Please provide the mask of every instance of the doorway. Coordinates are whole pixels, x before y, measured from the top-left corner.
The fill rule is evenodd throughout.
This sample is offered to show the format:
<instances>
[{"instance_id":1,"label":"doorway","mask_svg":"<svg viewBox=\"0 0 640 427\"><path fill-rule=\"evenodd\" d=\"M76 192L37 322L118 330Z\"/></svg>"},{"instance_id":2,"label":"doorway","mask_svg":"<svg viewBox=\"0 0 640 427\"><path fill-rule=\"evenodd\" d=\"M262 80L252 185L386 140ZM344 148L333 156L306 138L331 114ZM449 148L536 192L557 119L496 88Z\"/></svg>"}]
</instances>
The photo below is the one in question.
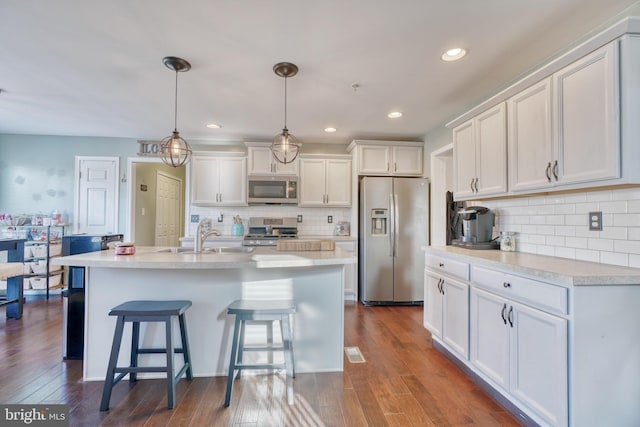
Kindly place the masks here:
<instances>
[{"instance_id":1,"label":"doorway","mask_svg":"<svg viewBox=\"0 0 640 427\"><path fill-rule=\"evenodd\" d=\"M170 167L161 162L160 158L129 158L128 163L128 196L128 204L126 240L134 242L139 246L180 246L179 238L185 228L185 195L186 170L184 166L177 168Z\"/></svg>"}]
</instances>

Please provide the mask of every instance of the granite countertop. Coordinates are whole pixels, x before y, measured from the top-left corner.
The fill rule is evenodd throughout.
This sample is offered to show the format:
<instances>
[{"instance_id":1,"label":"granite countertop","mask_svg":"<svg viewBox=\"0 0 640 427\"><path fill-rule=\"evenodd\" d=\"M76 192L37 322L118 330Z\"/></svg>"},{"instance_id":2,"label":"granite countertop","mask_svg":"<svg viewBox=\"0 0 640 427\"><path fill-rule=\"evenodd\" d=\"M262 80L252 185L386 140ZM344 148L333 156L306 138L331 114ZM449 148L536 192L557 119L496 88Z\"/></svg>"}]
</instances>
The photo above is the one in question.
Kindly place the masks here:
<instances>
[{"instance_id":1,"label":"granite countertop","mask_svg":"<svg viewBox=\"0 0 640 427\"><path fill-rule=\"evenodd\" d=\"M256 247L252 253L202 253L198 254L173 252L164 247L137 247L135 255L116 255L113 249L63 257L52 258L50 263L57 265L116 268L167 269L218 269L241 268L280 268L331 265L352 264L357 263L357 258L353 253L342 250L338 248L334 251L278 251L272 247Z\"/></svg>"},{"instance_id":2,"label":"granite countertop","mask_svg":"<svg viewBox=\"0 0 640 427\"><path fill-rule=\"evenodd\" d=\"M564 285L640 285L640 269L561 258L518 252L508 252L497 250L473 250L450 246L422 246L426 253L451 256L459 260L477 265L499 269L505 272L527 276L536 279Z\"/></svg>"}]
</instances>

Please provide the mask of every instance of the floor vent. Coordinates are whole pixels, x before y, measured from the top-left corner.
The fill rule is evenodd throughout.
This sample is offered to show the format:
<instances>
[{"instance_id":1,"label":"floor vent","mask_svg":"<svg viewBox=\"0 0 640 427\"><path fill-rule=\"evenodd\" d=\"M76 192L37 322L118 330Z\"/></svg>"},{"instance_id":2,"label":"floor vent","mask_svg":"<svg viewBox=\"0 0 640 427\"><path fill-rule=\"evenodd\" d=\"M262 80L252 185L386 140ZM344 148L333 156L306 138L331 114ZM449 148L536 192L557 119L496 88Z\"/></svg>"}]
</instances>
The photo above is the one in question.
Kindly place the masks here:
<instances>
[{"instance_id":1,"label":"floor vent","mask_svg":"<svg viewBox=\"0 0 640 427\"><path fill-rule=\"evenodd\" d=\"M345 353L350 363L362 363L366 362L359 348L357 347L345 347Z\"/></svg>"}]
</instances>

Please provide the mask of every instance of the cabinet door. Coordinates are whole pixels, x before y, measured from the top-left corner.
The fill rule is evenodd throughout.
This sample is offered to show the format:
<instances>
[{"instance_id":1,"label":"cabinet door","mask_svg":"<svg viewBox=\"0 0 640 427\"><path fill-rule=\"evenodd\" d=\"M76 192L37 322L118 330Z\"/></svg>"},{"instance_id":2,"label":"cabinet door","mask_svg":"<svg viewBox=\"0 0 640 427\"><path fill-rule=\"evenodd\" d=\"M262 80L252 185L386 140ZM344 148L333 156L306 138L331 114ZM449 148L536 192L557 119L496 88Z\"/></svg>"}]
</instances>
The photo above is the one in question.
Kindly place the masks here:
<instances>
[{"instance_id":1,"label":"cabinet door","mask_svg":"<svg viewBox=\"0 0 640 427\"><path fill-rule=\"evenodd\" d=\"M327 159L325 169L326 173L325 177L326 187L326 206L351 206L351 161L344 159Z\"/></svg>"},{"instance_id":2,"label":"cabinet door","mask_svg":"<svg viewBox=\"0 0 640 427\"><path fill-rule=\"evenodd\" d=\"M272 158L271 150L267 147L248 147L248 174L268 175L273 173Z\"/></svg>"},{"instance_id":3,"label":"cabinet door","mask_svg":"<svg viewBox=\"0 0 640 427\"><path fill-rule=\"evenodd\" d=\"M470 307L470 343L471 363L481 372L496 384L506 390L509 390L510 355L509 338L511 329L507 326L508 300L472 287L470 294L471 298Z\"/></svg>"},{"instance_id":4,"label":"cabinet door","mask_svg":"<svg viewBox=\"0 0 640 427\"><path fill-rule=\"evenodd\" d=\"M512 364L510 387L513 394L547 421L551 426L567 425L568 401L568 394L567 390L568 378L567 354L568 350L567 333L567 320L512 302L513 312L510 317L513 330L511 346Z\"/></svg>"},{"instance_id":5,"label":"cabinet door","mask_svg":"<svg viewBox=\"0 0 640 427\"><path fill-rule=\"evenodd\" d=\"M352 300L357 300L357 264L345 264L343 272L344 288L345 299ZM336 247L340 248L355 255L357 252L357 241L336 241Z\"/></svg>"},{"instance_id":6,"label":"cabinet door","mask_svg":"<svg viewBox=\"0 0 640 427\"><path fill-rule=\"evenodd\" d=\"M405 146L391 146L393 162L392 174L397 175L418 176L422 176L423 172L423 147Z\"/></svg>"},{"instance_id":7,"label":"cabinet door","mask_svg":"<svg viewBox=\"0 0 640 427\"><path fill-rule=\"evenodd\" d=\"M474 122L471 120L453 129L454 160L454 192L456 199L472 197L475 194L473 184L476 177L476 151L474 129Z\"/></svg>"},{"instance_id":8,"label":"cabinet door","mask_svg":"<svg viewBox=\"0 0 640 427\"><path fill-rule=\"evenodd\" d=\"M564 184L616 178L620 177L620 144L619 125L620 121L619 102L619 77L617 44L611 43L565 68L554 75L554 105L557 110L557 119L555 123L555 134L557 139L558 183Z\"/></svg>"},{"instance_id":9,"label":"cabinet door","mask_svg":"<svg viewBox=\"0 0 640 427\"><path fill-rule=\"evenodd\" d=\"M519 191L550 187L551 183L553 161L551 101L551 79L548 78L516 95L508 100L508 146L510 171L509 176L509 190L514 191Z\"/></svg>"},{"instance_id":10,"label":"cabinet door","mask_svg":"<svg viewBox=\"0 0 640 427\"><path fill-rule=\"evenodd\" d=\"M277 162L274 158L273 168L276 175L289 175L298 176L299 173L298 168L299 162L299 158L290 163L285 164Z\"/></svg>"},{"instance_id":11,"label":"cabinet door","mask_svg":"<svg viewBox=\"0 0 640 427\"><path fill-rule=\"evenodd\" d=\"M443 302L442 313L443 317L442 326L442 337L444 342L466 360L469 358L469 285L467 284L446 279L443 288Z\"/></svg>"},{"instance_id":12,"label":"cabinet door","mask_svg":"<svg viewBox=\"0 0 640 427\"><path fill-rule=\"evenodd\" d=\"M191 161L191 199L193 204L199 204L210 205L217 204L219 199L219 183L218 179L219 175L219 167L218 158L197 157L193 157Z\"/></svg>"},{"instance_id":13,"label":"cabinet door","mask_svg":"<svg viewBox=\"0 0 640 427\"><path fill-rule=\"evenodd\" d=\"M479 115L476 119L476 163L477 191L476 195L480 196L493 195L507 192L507 172L506 111L505 104L503 103Z\"/></svg>"},{"instance_id":14,"label":"cabinet door","mask_svg":"<svg viewBox=\"0 0 640 427\"><path fill-rule=\"evenodd\" d=\"M443 309L442 304L442 295L440 291L441 278L425 270L424 277L424 316L423 320L425 328L429 330L433 336L440 338L442 337L442 313Z\"/></svg>"},{"instance_id":15,"label":"cabinet door","mask_svg":"<svg viewBox=\"0 0 640 427\"><path fill-rule=\"evenodd\" d=\"M391 163L389 147L383 146L368 146L364 145L359 147L360 151L359 164L359 174L365 175L369 174L376 175L374 174L387 175L390 173L390 163Z\"/></svg>"},{"instance_id":16,"label":"cabinet door","mask_svg":"<svg viewBox=\"0 0 640 427\"><path fill-rule=\"evenodd\" d=\"M298 206L323 206L325 198L325 165L326 161L323 159L312 159L306 158L300 160L300 166L299 199Z\"/></svg>"},{"instance_id":17,"label":"cabinet door","mask_svg":"<svg viewBox=\"0 0 640 427\"><path fill-rule=\"evenodd\" d=\"M246 158L219 158L219 164L220 168L219 175L219 185L220 191L219 204L231 206L243 206L247 205L247 183L246 162Z\"/></svg>"}]
</instances>

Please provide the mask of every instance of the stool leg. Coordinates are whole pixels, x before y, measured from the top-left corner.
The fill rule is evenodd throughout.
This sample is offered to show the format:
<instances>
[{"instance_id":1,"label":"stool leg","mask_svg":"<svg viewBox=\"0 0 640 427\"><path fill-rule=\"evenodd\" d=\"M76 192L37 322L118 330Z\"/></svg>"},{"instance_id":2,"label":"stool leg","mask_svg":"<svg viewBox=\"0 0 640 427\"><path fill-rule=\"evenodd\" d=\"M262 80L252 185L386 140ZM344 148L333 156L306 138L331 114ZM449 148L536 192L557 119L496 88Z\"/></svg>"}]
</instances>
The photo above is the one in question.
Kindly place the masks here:
<instances>
[{"instance_id":1,"label":"stool leg","mask_svg":"<svg viewBox=\"0 0 640 427\"><path fill-rule=\"evenodd\" d=\"M233 338L231 354L227 383L225 399L224 406L228 407L230 403L231 393L232 391L233 379L237 357L239 334L241 325L244 321L241 320L238 315L236 315Z\"/></svg>"},{"instance_id":2,"label":"stool leg","mask_svg":"<svg viewBox=\"0 0 640 427\"><path fill-rule=\"evenodd\" d=\"M246 321L240 321L240 328L239 341L237 353L236 364L241 365L243 361L244 347L245 343ZM238 379L241 377L242 369L239 369L237 373L235 378Z\"/></svg>"},{"instance_id":3,"label":"stool leg","mask_svg":"<svg viewBox=\"0 0 640 427\"><path fill-rule=\"evenodd\" d=\"M167 393L168 409L173 409L175 404L175 393L176 379L175 379L173 366L174 362L174 348L172 328L172 318L171 316L165 321L166 329L166 356L167 362L166 366L167 380Z\"/></svg>"},{"instance_id":4,"label":"stool leg","mask_svg":"<svg viewBox=\"0 0 640 427\"><path fill-rule=\"evenodd\" d=\"M183 313L179 315L179 321L181 334L182 348L185 364L189 364L186 371L186 376L187 380L192 380L193 376L192 375L192 370L188 339L186 325L186 321Z\"/></svg>"},{"instance_id":5,"label":"stool leg","mask_svg":"<svg viewBox=\"0 0 640 427\"><path fill-rule=\"evenodd\" d=\"M267 321L266 326L267 342L267 346L269 347L273 347L273 321ZM273 351L269 351L267 357L268 357L267 361L270 365L274 363L273 356Z\"/></svg>"},{"instance_id":6,"label":"stool leg","mask_svg":"<svg viewBox=\"0 0 640 427\"><path fill-rule=\"evenodd\" d=\"M292 374L293 362L291 342L292 342L291 327L288 314L284 314L280 320L282 329L284 353L285 362L286 378L287 400L289 405L293 405L294 401L292 378Z\"/></svg>"},{"instance_id":7,"label":"stool leg","mask_svg":"<svg viewBox=\"0 0 640 427\"><path fill-rule=\"evenodd\" d=\"M132 324L132 333L131 350L130 367L138 367L139 338L140 322L134 321ZM132 371L129 375L130 382L135 382L137 379L137 373Z\"/></svg>"},{"instance_id":8,"label":"stool leg","mask_svg":"<svg viewBox=\"0 0 640 427\"><path fill-rule=\"evenodd\" d=\"M124 325L124 316L118 316L112 346L111 352L106 375L100 407L100 411L105 411L109 409L110 398L114 381L115 370L120 348Z\"/></svg>"}]
</instances>

